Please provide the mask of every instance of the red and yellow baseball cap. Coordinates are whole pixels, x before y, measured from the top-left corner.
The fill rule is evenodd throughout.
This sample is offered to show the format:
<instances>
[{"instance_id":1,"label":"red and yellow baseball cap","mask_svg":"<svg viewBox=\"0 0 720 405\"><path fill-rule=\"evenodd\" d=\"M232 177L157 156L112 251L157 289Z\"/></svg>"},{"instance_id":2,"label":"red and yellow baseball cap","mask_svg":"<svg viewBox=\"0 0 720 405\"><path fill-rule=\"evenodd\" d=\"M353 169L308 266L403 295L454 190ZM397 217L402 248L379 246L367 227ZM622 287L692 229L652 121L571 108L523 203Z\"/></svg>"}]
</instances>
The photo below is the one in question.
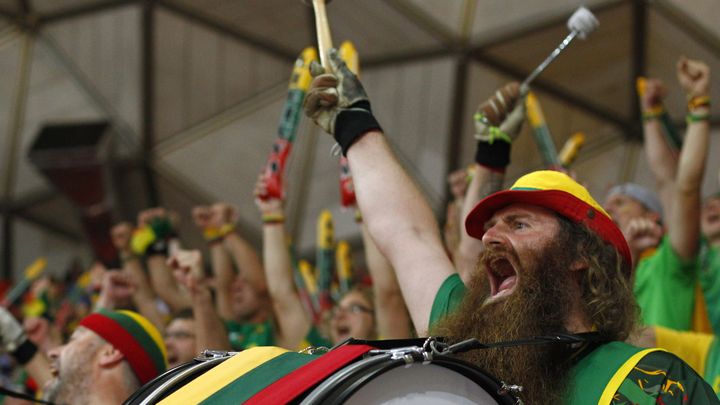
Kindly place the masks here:
<instances>
[{"instance_id":1,"label":"red and yellow baseball cap","mask_svg":"<svg viewBox=\"0 0 720 405\"><path fill-rule=\"evenodd\" d=\"M584 187L565 174L557 171L537 171L528 174L518 179L509 190L500 191L489 196L480 201L469 214L465 223L468 234L473 237L481 239L485 232L485 224L495 212L511 204L522 203L543 207L553 211L576 223L581 223L598 234L605 241L615 247L629 265L632 261L628 245L622 233L605 210L598 204Z\"/></svg>"}]
</instances>

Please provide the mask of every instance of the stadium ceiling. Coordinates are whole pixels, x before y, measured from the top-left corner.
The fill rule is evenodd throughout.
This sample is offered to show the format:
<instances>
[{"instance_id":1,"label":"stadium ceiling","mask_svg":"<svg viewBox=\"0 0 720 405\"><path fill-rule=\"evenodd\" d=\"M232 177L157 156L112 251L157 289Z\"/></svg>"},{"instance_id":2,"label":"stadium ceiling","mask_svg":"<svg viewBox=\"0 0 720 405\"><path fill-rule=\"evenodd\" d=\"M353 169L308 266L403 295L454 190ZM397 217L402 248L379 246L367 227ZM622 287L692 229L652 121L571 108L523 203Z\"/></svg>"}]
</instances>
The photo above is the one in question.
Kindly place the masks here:
<instances>
[{"instance_id":1,"label":"stadium ceiling","mask_svg":"<svg viewBox=\"0 0 720 405\"><path fill-rule=\"evenodd\" d=\"M239 205L241 231L252 243L260 243L260 220L252 201L252 188L273 142L292 63L304 47L315 43L313 10L296 0L0 0L0 118L7 123L0 150L5 158L0 166L3 262L1 275L10 276L39 255L50 253L59 268L83 251L85 237L75 208L27 162L28 147L44 124L107 120L114 130L111 189L116 218L132 219L141 208L162 204L187 215L192 206L222 200ZM610 183L628 180L649 183L639 146L641 130L634 78L642 75L662 78L671 90L667 105L681 127L684 101L674 77L674 62L681 53L707 61L715 73L720 71L720 12L713 0L605 0L589 1L553 0L538 2L523 0L335 0L327 6L334 41L352 40L360 54L362 76L377 114L397 152L427 196L440 219L449 198L444 181L447 174L473 160L472 115L476 105L507 80L522 80L567 35L566 20L582 2L600 19L600 28L585 41L576 41L534 83L558 148L575 130L586 132L588 140L575 166L592 191L599 194ZM289 165L288 227L301 252L311 253L314 237L314 218L325 206L335 214L339 236L357 242L359 234L350 217L339 210L337 158L329 155L332 142L304 120ZM513 163L508 178L543 166L530 132L527 128L513 149ZM203 245L189 218L181 224L180 234L189 246ZM713 159L705 189L716 188L717 163ZM711 119L715 136L720 120L716 112ZM715 84L712 99L720 100L720 86Z\"/></svg>"}]
</instances>

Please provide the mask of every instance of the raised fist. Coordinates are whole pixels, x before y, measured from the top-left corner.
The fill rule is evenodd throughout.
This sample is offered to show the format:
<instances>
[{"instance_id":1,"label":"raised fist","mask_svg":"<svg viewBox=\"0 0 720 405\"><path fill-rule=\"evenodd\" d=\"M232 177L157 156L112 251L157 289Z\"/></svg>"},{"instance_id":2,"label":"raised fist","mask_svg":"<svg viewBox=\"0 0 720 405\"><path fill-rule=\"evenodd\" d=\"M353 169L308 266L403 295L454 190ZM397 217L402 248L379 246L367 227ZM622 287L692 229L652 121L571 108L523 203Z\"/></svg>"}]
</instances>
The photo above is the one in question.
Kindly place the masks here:
<instances>
[{"instance_id":1,"label":"raised fist","mask_svg":"<svg viewBox=\"0 0 720 405\"><path fill-rule=\"evenodd\" d=\"M702 61L689 59L684 56L679 59L676 66L678 81L689 99L709 95L710 77L710 70L708 65Z\"/></svg>"},{"instance_id":2,"label":"raised fist","mask_svg":"<svg viewBox=\"0 0 720 405\"><path fill-rule=\"evenodd\" d=\"M657 106L661 105L666 95L666 88L661 80L649 78L645 80L644 88L644 92L641 97L641 105L643 110L646 111L650 110Z\"/></svg>"}]
</instances>

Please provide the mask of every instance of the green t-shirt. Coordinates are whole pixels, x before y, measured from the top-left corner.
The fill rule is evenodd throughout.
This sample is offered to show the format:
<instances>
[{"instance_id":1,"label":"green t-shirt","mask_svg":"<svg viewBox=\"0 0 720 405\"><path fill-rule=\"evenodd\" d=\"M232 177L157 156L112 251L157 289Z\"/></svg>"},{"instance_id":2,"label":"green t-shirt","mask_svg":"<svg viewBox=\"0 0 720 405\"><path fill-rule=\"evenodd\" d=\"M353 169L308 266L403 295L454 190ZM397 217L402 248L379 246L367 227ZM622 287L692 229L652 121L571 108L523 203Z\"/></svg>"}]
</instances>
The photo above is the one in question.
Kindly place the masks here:
<instances>
[{"instance_id":1,"label":"green t-shirt","mask_svg":"<svg viewBox=\"0 0 720 405\"><path fill-rule=\"evenodd\" d=\"M273 321L269 319L260 323L241 323L231 320L224 321L231 347L235 350L242 350L257 346L271 346L275 345L274 328Z\"/></svg>"},{"instance_id":2,"label":"green t-shirt","mask_svg":"<svg viewBox=\"0 0 720 405\"><path fill-rule=\"evenodd\" d=\"M230 320L225 320L224 323L227 330L230 343L233 350L242 350L258 346L271 346L276 345L276 341L274 333L274 325L271 319L261 323L240 323ZM318 347L332 347L330 341L324 337L315 326L312 326L305 338L297 349L303 349L309 346Z\"/></svg>"},{"instance_id":3,"label":"green t-shirt","mask_svg":"<svg viewBox=\"0 0 720 405\"><path fill-rule=\"evenodd\" d=\"M643 258L638 262L635 274L634 294L641 309L641 320L646 325L656 325L678 330L690 330L695 298L695 288L697 277L697 260L684 260L675 253L667 236L665 236L656 250L652 255Z\"/></svg>"},{"instance_id":4,"label":"green t-shirt","mask_svg":"<svg viewBox=\"0 0 720 405\"><path fill-rule=\"evenodd\" d=\"M703 294L707 310L708 317L714 333L720 333L720 249L708 245L707 241L702 239L698 263L698 278Z\"/></svg>"},{"instance_id":5,"label":"green t-shirt","mask_svg":"<svg viewBox=\"0 0 720 405\"><path fill-rule=\"evenodd\" d=\"M717 397L708 384L691 368L676 356L666 352L651 352L643 357L626 377L613 397L612 405L649 404L720 404ZM466 289L458 274L453 274L445 280L438 291L433 304L430 317L430 327L453 311L462 300Z\"/></svg>"},{"instance_id":6,"label":"green t-shirt","mask_svg":"<svg viewBox=\"0 0 720 405\"><path fill-rule=\"evenodd\" d=\"M707 382L710 383L715 392L720 396L720 343L716 336L712 342L708 351L705 364L704 377Z\"/></svg>"}]
</instances>

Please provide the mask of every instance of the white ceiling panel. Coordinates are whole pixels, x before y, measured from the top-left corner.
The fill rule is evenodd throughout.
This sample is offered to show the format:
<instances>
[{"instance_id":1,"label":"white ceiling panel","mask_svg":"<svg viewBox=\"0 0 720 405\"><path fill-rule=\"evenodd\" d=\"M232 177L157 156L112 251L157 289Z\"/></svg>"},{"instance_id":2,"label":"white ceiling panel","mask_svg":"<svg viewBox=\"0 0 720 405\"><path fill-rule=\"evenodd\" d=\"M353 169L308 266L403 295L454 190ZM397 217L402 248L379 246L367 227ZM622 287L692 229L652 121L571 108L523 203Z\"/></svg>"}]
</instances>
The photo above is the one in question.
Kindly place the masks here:
<instances>
[{"instance_id":1,"label":"white ceiling panel","mask_svg":"<svg viewBox=\"0 0 720 405\"><path fill-rule=\"evenodd\" d=\"M662 79L668 88L668 94L666 105L671 116L682 122L686 107L686 101L685 96L677 81L676 74L676 63L680 56L684 55L690 58L702 60L709 64L712 72L720 72L720 55L692 40L690 36L656 11L651 11L649 15L650 39L648 43L648 76ZM711 98L715 100L720 99L720 86L713 84L711 88Z\"/></svg>"},{"instance_id":2,"label":"white ceiling panel","mask_svg":"<svg viewBox=\"0 0 720 405\"><path fill-rule=\"evenodd\" d=\"M411 19L401 13L398 8L392 7L391 2L380 0L365 0L361 2L338 1L328 5L328 17L333 35L334 44L338 44L344 40L353 41L362 59L384 55L408 52L413 50L430 48L440 45L439 41L426 31L418 27Z\"/></svg>"},{"instance_id":3,"label":"white ceiling panel","mask_svg":"<svg viewBox=\"0 0 720 405\"><path fill-rule=\"evenodd\" d=\"M447 160L453 87L455 74L455 62L449 58L424 62L407 63L384 69L374 69L365 73L362 78L373 106L373 111L402 162L417 180L435 210L441 210L444 199L445 176Z\"/></svg>"},{"instance_id":4,"label":"white ceiling panel","mask_svg":"<svg viewBox=\"0 0 720 405\"><path fill-rule=\"evenodd\" d=\"M5 182L8 171L9 142L10 138L9 133L11 129L10 124L17 110L17 101L18 83L20 71L20 53L23 41L22 37L6 43L0 49L0 70L5 73L0 76L0 120L3 124L0 130L4 136L0 136L0 153L2 153L3 159L0 165L0 181Z\"/></svg>"},{"instance_id":5,"label":"white ceiling panel","mask_svg":"<svg viewBox=\"0 0 720 405\"><path fill-rule=\"evenodd\" d=\"M140 11L137 6L115 8L110 12L104 12L71 19L53 24L47 28L47 32L55 43L60 46L62 52L72 67L69 71L78 76L74 79L91 87L94 94L91 99L97 97L102 99L94 102L100 108L111 110L109 116L117 116L131 132L126 135L135 137L124 141L137 147L142 142L139 138L140 122L141 95Z\"/></svg>"},{"instance_id":6,"label":"white ceiling panel","mask_svg":"<svg viewBox=\"0 0 720 405\"><path fill-rule=\"evenodd\" d=\"M246 117L225 124L199 138L191 139L184 142L182 148L161 152L160 161L191 182L200 190L211 198L239 205L241 216L245 221L251 221L257 217L257 211L253 205L252 188L276 137L276 129L285 95L281 93L274 101ZM256 223L259 225L259 217Z\"/></svg>"},{"instance_id":7,"label":"white ceiling panel","mask_svg":"<svg viewBox=\"0 0 720 405\"><path fill-rule=\"evenodd\" d=\"M407 2L423 12L437 23L442 25L445 29L451 32L456 36L460 36L463 24L465 7L466 1L421 0L408 0ZM475 0L470 1L477 3Z\"/></svg>"},{"instance_id":8,"label":"white ceiling panel","mask_svg":"<svg viewBox=\"0 0 720 405\"><path fill-rule=\"evenodd\" d=\"M23 274L25 268L40 257L45 257L49 263L44 274L62 277L75 261L79 260L86 265L90 265L92 257L87 246L78 242L71 242L64 238L48 232L37 226L22 220L15 220L14 225L15 230L13 251L14 266L13 273L16 280Z\"/></svg>"},{"instance_id":9,"label":"white ceiling panel","mask_svg":"<svg viewBox=\"0 0 720 405\"><path fill-rule=\"evenodd\" d=\"M28 192L46 189L49 185L27 159L29 148L42 127L48 123L96 121L104 119L104 115L92 105L87 96L77 87L75 83L48 53L47 49L38 43L34 49L29 95L26 104L25 118L20 146L14 196L19 197Z\"/></svg>"},{"instance_id":10,"label":"white ceiling panel","mask_svg":"<svg viewBox=\"0 0 720 405\"><path fill-rule=\"evenodd\" d=\"M239 1L211 0L203 1L201 5L197 2L192 0L175 0L197 13L212 18L241 32L246 33L253 37L269 40L285 49L295 49L299 51L305 47L314 43L309 31L311 21L309 18L313 9L306 6L299 0L243 0ZM331 4L327 7L329 12L335 4Z\"/></svg>"},{"instance_id":11,"label":"white ceiling panel","mask_svg":"<svg viewBox=\"0 0 720 405\"><path fill-rule=\"evenodd\" d=\"M364 0L362 1L338 1L327 4L327 13L333 42L336 46L345 40L352 40L362 57L373 57L393 53L410 51L419 47L425 48L439 44L430 34L421 29L389 2L381 0ZM311 8L305 6L301 0L250 0L231 2L217 0L204 2L201 10L197 2L190 0L180 0L188 7L260 38L272 42L282 48L299 51L305 47L314 44L315 40L310 34L314 21Z\"/></svg>"},{"instance_id":12,"label":"white ceiling panel","mask_svg":"<svg viewBox=\"0 0 720 405\"><path fill-rule=\"evenodd\" d=\"M68 199L58 193L48 199L34 204L30 207L22 207L23 213L27 214L31 217L39 220L56 225L57 227L79 236L83 236L84 232L81 222L81 211L76 208ZM57 212L63 212L68 213L65 215L56 215Z\"/></svg>"},{"instance_id":13,"label":"white ceiling panel","mask_svg":"<svg viewBox=\"0 0 720 405\"><path fill-rule=\"evenodd\" d=\"M167 12L159 12L157 24L156 91L156 140L160 143L170 136L213 116L236 104L280 83L288 81L293 64L280 61L250 47L217 33L198 26Z\"/></svg>"},{"instance_id":14,"label":"white ceiling panel","mask_svg":"<svg viewBox=\"0 0 720 405\"><path fill-rule=\"evenodd\" d=\"M704 29L715 35L711 40L717 43L720 41L720 26L717 24L720 19L720 9L718 9L718 3L714 1L700 0L665 0L660 3L668 3L660 5L663 7L673 6L670 8L677 8L679 9Z\"/></svg>"}]
</instances>

